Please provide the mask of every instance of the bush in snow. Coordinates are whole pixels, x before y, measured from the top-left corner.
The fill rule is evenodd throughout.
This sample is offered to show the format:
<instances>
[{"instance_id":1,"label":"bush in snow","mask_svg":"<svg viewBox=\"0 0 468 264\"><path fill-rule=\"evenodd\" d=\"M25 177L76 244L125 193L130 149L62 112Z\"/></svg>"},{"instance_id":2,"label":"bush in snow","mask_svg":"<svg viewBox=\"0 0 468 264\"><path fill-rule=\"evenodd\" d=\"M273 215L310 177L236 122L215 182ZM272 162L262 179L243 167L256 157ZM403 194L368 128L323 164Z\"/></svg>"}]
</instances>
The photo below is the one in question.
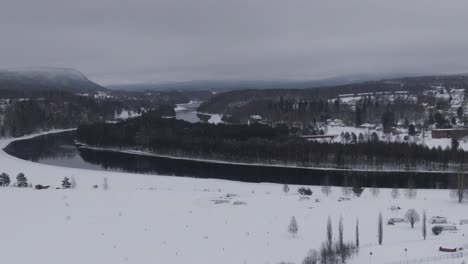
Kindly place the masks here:
<instances>
[{"instance_id":1,"label":"bush in snow","mask_svg":"<svg viewBox=\"0 0 468 264\"><path fill-rule=\"evenodd\" d=\"M313 192L312 191L310 188L303 187L299 187L301 188L298 188L297 192L302 195L310 195L308 196L312 195Z\"/></svg>"},{"instance_id":2,"label":"bush in snow","mask_svg":"<svg viewBox=\"0 0 468 264\"><path fill-rule=\"evenodd\" d=\"M432 231L434 235L438 235L442 232L443 228L442 226L434 226L432 229Z\"/></svg>"},{"instance_id":3,"label":"bush in snow","mask_svg":"<svg viewBox=\"0 0 468 264\"><path fill-rule=\"evenodd\" d=\"M4 173L3 172L0 176L0 186L8 186L10 183L10 178L8 174Z\"/></svg>"},{"instance_id":4,"label":"bush in snow","mask_svg":"<svg viewBox=\"0 0 468 264\"><path fill-rule=\"evenodd\" d=\"M420 217L416 210L414 209L409 209L405 214L405 218L410 224L413 229L414 227L414 225L415 223L420 221Z\"/></svg>"},{"instance_id":5,"label":"bush in snow","mask_svg":"<svg viewBox=\"0 0 468 264\"><path fill-rule=\"evenodd\" d=\"M295 217L293 216L291 219L288 229L288 232L292 234L294 238L298 231L298 225Z\"/></svg>"},{"instance_id":6,"label":"bush in snow","mask_svg":"<svg viewBox=\"0 0 468 264\"><path fill-rule=\"evenodd\" d=\"M318 264L320 259L318 251L314 249L310 249L307 255L302 262L302 264Z\"/></svg>"},{"instance_id":7,"label":"bush in snow","mask_svg":"<svg viewBox=\"0 0 468 264\"><path fill-rule=\"evenodd\" d=\"M67 177L65 177L62 181L62 186L64 189L68 189L72 187L71 186L70 179Z\"/></svg>"},{"instance_id":8,"label":"bush in snow","mask_svg":"<svg viewBox=\"0 0 468 264\"><path fill-rule=\"evenodd\" d=\"M27 179L24 174L25 173L19 173L16 178L17 180L16 186L21 188L25 188L29 186L28 185Z\"/></svg>"},{"instance_id":9,"label":"bush in snow","mask_svg":"<svg viewBox=\"0 0 468 264\"><path fill-rule=\"evenodd\" d=\"M284 193L288 193L290 189L288 185L286 184L284 184L283 187L283 191Z\"/></svg>"}]
</instances>

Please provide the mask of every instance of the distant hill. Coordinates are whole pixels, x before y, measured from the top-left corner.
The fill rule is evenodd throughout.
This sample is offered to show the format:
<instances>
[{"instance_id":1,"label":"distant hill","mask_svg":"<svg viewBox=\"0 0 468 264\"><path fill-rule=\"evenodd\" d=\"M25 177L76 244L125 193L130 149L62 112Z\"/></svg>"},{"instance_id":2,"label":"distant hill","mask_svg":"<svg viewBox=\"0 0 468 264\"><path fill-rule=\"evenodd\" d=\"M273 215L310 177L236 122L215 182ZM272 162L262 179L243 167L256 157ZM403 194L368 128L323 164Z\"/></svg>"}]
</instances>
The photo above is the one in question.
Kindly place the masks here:
<instances>
[{"instance_id":1,"label":"distant hill","mask_svg":"<svg viewBox=\"0 0 468 264\"><path fill-rule=\"evenodd\" d=\"M42 67L40 68L19 68L0 70L0 90L28 91L49 90L59 90L77 93L95 93L99 91L105 91L107 89L89 80L80 72L76 70L67 68L52 68Z\"/></svg>"},{"instance_id":2,"label":"distant hill","mask_svg":"<svg viewBox=\"0 0 468 264\"><path fill-rule=\"evenodd\" d=\"M357 83L366 81L377 80L410 76L420 76L417 74L397 74L361 74L349 75L313 80L201 80L176 82L158 83L147 83L125 84L108 85L107 88L114 90L143 91L152 90L179 90L183 91L190 90L208 90L216 92L223 92L236 90L255 89L302 89L329 86L333 86Z\"/></svg>"}]
</instances>

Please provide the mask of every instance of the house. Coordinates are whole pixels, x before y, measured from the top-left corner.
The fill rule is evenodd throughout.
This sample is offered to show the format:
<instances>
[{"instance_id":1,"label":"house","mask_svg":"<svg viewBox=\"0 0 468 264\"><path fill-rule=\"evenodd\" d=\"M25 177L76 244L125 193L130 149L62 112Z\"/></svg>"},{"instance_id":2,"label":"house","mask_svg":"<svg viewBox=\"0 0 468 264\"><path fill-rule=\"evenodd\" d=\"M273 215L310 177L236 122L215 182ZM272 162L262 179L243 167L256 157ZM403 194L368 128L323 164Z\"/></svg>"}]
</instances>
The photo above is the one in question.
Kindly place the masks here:
<instances>
[{"instance_id":1,"label":"house","mask_svg":"<svg viewBox=\"0 0 468 264\"><path fill-rule=\"evenodd\" d=\"M446 129L433 129L432 132L432 138L452 138L459 139L468 136L468 128L450 128Z\"/></svg>"}]
</instances>

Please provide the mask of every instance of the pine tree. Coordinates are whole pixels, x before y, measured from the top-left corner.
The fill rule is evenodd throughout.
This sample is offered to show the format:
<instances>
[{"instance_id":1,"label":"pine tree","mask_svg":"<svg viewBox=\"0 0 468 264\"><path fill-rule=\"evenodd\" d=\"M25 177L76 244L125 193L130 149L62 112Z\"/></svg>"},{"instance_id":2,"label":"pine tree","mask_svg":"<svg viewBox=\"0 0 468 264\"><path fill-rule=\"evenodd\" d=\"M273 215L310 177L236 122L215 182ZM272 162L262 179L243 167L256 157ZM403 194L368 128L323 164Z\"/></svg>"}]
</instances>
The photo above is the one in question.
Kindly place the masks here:
<instances>
[{"instance_id":1,"label":"pine tree","mask_svg":"<svg viewBox=\"0 0 468 264\"><path fill-rule=\"evenodd\" d=\"M293 236L294 237L295 237L298 231L298 225L295 217L293 216L291 219L288 229L288 232L292 234Z\"/></svg>"},{"instance_id":2,"label":"pine tree","mask_svg":"<svg viewBox=\"0 0 468 264\"><path fill-rule=\"evenodd\" d=\"M378 241L379 245L381 245L383 241L383 222L382 215L383 214L379 213L378 220Z\"/></svg>"},{"instance_id":3,"label":"pine tree","mask_svg":"<svg viewBox=\"0 0 468 264\"><path fill-rule=\"evenodd\" d=\"M283 187L283 191L284 193L288 193L290 190L289 186L287 185L289 184L284 184Z\"/></svg>"},{"instance_id":4,"label":"pine tree","mask_svg":"<svg viewBox=\"0 0 468 264\"><path fill-rule=\"evenodd\" d=\"M70 178L66 177L62 180L62 186L64 189L68 189L71 188L71 184L69 179Z\"/></svg>"},{"instance_id":5,"label":"pine tree","mask_svg":"<svg viewBox=\"0 0 468 264\"><path fill-rule=\"evenodd\" d=\"M8 174L4 173L3 172L0 176L0 180L2 184L0 185L5 186L9 186L10 182L10 178Z\"/></svg>"},{"instance_id":6,"label":"pine tree","mask_svg":"<svg viewBox=\"0 0 468 264\"><path fill-rule=\"evenodd\" d=\"M29 186L28 185L27 179L24 174L25 173L19 173L16 178L17 179L17 183L16 186L21 188L25 188Z\"/></svg>"}]
</instances>

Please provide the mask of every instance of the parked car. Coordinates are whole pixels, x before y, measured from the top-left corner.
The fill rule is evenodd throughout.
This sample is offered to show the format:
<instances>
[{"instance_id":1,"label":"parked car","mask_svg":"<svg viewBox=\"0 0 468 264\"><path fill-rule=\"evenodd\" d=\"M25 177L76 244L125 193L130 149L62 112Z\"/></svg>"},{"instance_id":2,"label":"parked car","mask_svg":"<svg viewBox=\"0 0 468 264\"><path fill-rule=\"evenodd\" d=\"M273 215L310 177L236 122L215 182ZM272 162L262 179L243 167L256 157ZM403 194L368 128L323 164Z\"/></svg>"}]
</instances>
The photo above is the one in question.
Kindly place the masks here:
<instances>
[{"instance_id":1,"label":"parked car","mask_svg":"<svg viewBox=\"0 0 468 264\"><path fill-rule=\"evenodd\" d=\"M430 223L433 224L438 224L447 223L447 218L445 217L438 216L434 216L433 218L432 216Z\"/></svg>"}]
</instances>

